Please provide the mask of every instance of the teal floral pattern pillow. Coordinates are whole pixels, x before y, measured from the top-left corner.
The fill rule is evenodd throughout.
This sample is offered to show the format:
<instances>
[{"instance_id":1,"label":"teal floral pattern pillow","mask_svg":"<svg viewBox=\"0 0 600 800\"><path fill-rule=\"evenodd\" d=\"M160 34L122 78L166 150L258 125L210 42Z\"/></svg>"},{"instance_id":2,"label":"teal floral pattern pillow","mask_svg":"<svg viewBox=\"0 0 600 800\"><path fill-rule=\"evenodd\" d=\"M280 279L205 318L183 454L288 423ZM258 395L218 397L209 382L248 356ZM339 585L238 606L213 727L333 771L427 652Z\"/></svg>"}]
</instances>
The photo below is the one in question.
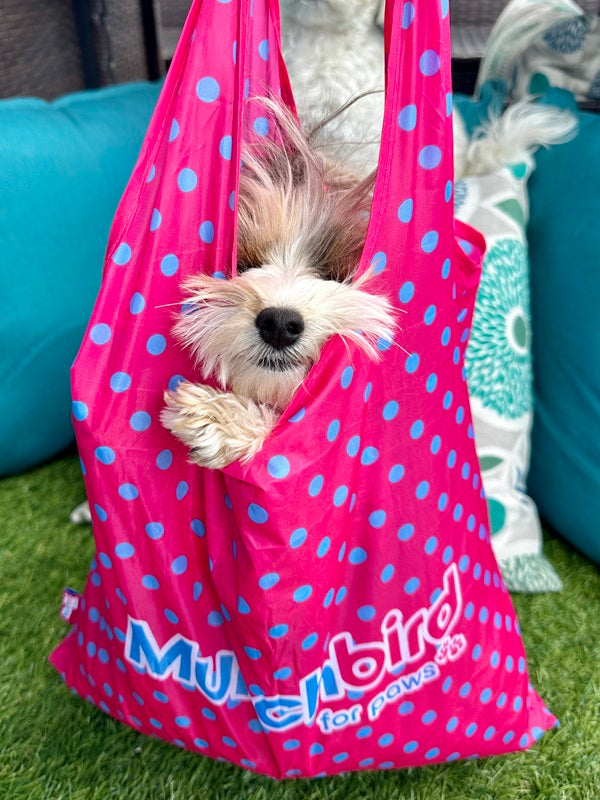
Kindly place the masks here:
<instances>
[{"instance_id":1,"label":"teal floral pattern pillow","mask_svg":"<svg viewBox=\"0 0 600 800\"><path fill-rule=\"evenodd\" d=\"M533 417L531 338L528 253L525 229L528 214L527 181L533 166L532 158L524 154L522 163L504 167L491 174L471 177L457 183L455 195L456 216L479 230L486 239L487 249L466 358L466 362L477 449L489 510L493 547L508 588L514 591L532 592L555 591L562 589L560 580L542 552L542 531L536 506L524 489L530 454L530 436Z\"/></svg>"}]
</instances>

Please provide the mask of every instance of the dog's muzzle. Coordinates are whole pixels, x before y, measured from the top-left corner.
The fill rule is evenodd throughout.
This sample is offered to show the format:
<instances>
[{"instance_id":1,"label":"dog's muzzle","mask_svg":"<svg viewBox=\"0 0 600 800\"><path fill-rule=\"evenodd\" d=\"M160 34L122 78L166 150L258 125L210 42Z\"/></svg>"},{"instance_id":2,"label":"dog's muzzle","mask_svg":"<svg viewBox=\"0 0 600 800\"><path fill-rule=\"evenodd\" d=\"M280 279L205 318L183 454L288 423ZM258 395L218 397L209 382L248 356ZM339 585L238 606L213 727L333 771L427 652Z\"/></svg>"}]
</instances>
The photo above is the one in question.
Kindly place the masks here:
<instances>
[{"instance_id":1,"label":"dog's muzzle","mask_svg":"<svg viewBox=\"0 0 600 800\"><path fill-rule=\"evenodd\" d=\"M270 307L262 310L257 316L255 323L261 338L264 342L278 351L282 351L296 343L304 331L304 321L302 317L296 310L287 308Z\"/></svg>"}]
</instances>

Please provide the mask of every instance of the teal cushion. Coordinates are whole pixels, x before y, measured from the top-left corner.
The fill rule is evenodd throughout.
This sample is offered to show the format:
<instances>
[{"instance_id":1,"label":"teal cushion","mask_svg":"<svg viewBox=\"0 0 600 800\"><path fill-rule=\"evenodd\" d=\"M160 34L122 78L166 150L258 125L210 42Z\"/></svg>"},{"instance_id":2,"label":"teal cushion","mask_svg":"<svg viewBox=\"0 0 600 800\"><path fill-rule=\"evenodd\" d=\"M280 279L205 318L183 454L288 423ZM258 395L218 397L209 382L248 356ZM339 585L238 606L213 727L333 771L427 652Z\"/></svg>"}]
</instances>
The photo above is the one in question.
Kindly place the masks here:
<instances>
[{"instance_id":1,"label":"teal cushion","mask_svg":"<svg viewBox=\"0 0 600 800\"><path fill-rule=\"evenodd\" d=\"M70 414L69 368L75 356L99 287L110 223L134 163L160 89L157 84L139 83L68 95L50 104L38 99L22 98L0 101L0 245L2 256L0 275L0 371L3 380L0 395L0 476L22 470L50 457L68 445L73 437Z\"/></svg>"},{"instance_id":2,"label":"teal cushion","mask_svg":"<svg viewBox=\"0 0 600 800\"><path fill-rule=\"evenodd\" d=\"M530 181L530 221L528 233L530 247L535 405L531 463L528 487L543 517L566 538L594 560L600 563L600 330L598 309L600 296L600 115L579 112L580 131L572 142L536 153L537 168ZM572 99L564 92L555 90L547 95L547 102L572 107Z\"/></svg>"}]
</instances>

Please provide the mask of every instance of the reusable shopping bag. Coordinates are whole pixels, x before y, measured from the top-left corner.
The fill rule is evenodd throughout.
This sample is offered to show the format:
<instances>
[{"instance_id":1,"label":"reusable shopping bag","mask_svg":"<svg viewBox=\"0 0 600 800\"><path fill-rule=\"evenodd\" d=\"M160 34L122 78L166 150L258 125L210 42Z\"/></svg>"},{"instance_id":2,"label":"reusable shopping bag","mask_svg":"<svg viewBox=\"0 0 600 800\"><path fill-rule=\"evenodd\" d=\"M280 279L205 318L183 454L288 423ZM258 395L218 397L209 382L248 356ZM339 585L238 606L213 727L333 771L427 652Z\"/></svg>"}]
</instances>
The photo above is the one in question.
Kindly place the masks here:
<instances>
[{"instance_id":1,"label":"reusable shopping bag","mask_svg":"<svg viewBox=\"0 0 600 800\"><path fill-rule=\"evenodd\" d=\"M200 271L228 280L235 265L236 199L241 143L271 135L270 123L254 96L271 93L293 102L280 50L277 0L197 0L192 7L144 144L112 227L102 288L73 370L73 416L92 513L96 552L83 595L68 594L64 610L73 627L50 659L70 687L107 713L140 731L275 777L314 776L351 770L399 768L526 748L555 722L530 684L517 620L493 555L474 442L463 363L481 257L481 237L453 220L450 57L447 2L389 2L386 22L387 98L379 167L370 222L359 273L372 269L371 291L389 295L402 319L394 341L379 341L380 364L332 337L261 451L251 462L216 471L190 465L186 449L159 424L164 391L184 380L201 381L200 372L171 335L182 279Z\"/></svg>"}]
</instances>

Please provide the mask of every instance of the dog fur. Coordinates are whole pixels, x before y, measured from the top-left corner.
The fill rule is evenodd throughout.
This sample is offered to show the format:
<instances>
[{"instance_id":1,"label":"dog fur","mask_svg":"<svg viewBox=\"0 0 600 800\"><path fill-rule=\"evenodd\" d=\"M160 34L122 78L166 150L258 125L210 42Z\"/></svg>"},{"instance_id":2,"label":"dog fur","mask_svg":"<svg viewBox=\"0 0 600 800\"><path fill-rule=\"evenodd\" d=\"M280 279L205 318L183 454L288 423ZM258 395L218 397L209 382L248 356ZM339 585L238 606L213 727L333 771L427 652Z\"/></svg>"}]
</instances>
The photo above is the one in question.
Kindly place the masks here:
<instances>
[{"instance_id":1,"label":"dog fur","mask_svg":"<svg viewBox=\"0 0 600 800\"><path fill-rule=\"evenodd\" d=\"M293 116L274 101L262 100L279 126L282 143L269 142L244 154L239 190L237 275L226 281L200 274L184 283L185 309L174 328L175 335L192 354L206 379L213 377L219 388L186 382L165 395L166 407L161 414L162 423L189 448L194 464L219 469L236 460L248 460L258 452L311 366L317 361L324 342L335 334L359 346L372 360L380 357L376 344L379 338L392 339L396 325L389 300L365 290L370 274L354 279L366 237L374 177L359 180L324 160L301 131Z\"/></svg>"}]
</instances>

